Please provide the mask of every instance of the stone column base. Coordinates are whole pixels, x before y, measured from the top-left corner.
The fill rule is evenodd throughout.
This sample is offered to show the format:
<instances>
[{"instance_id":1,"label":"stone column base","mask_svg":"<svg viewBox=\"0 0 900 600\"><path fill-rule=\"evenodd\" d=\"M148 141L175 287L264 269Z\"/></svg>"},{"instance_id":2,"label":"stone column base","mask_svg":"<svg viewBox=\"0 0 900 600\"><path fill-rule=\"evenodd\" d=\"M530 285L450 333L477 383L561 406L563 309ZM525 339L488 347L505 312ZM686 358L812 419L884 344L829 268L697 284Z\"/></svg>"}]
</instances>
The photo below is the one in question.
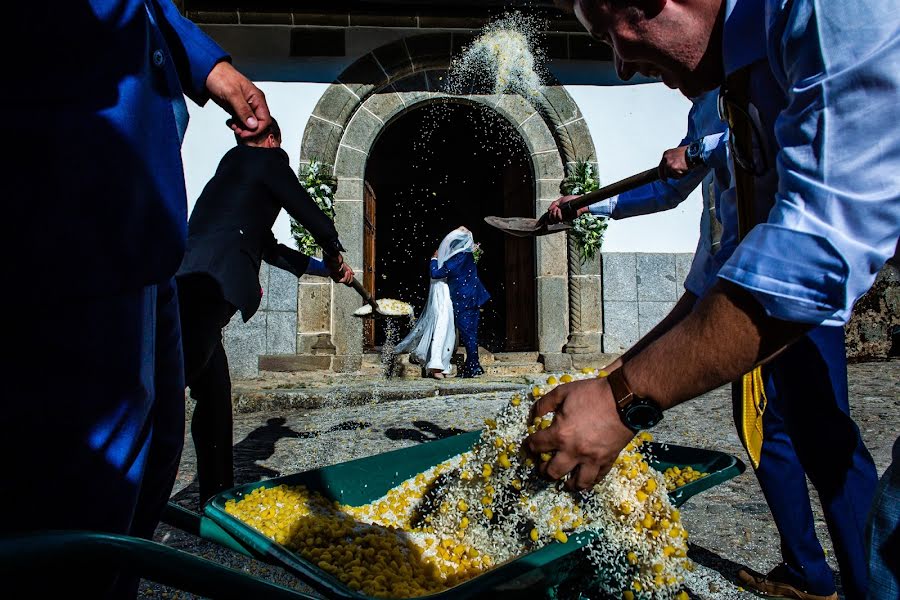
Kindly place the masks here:
<instances>
[{"instance_id":1,"label":"stone column base","mask_svg":"<svg viewBox=\"0 0 900 600\"><path fill-rule=\"evenodd\" d=\"M539 361L543 363L546 372L558 372L578 370L585 368L602 368L615 360L620 355L598 352L593 353L576 354L568 353L543 353L539 355Z\"/></svg>"},{"instance_id":2,"label":"stone column base","mask_svg":"<svg viewBox=\"0 0 900 600\"><path fill-rule=\"evenodd\" d=\"M362 366L362 355L336 355L332 357L331 365L334 372L349 373L360 371Z\"/></svg>"},{"instance_id":3,"label":"stone column base","mask_svg":"<svg viewBox=\"0 0 900 600\"><path fill-rule=\"evenodd\" d=\"M600 352L602 334L599 332L577 332L570 335L566 344L563 349L563 352L569 354L595 354Z\"/></svg>"}]
</instances>

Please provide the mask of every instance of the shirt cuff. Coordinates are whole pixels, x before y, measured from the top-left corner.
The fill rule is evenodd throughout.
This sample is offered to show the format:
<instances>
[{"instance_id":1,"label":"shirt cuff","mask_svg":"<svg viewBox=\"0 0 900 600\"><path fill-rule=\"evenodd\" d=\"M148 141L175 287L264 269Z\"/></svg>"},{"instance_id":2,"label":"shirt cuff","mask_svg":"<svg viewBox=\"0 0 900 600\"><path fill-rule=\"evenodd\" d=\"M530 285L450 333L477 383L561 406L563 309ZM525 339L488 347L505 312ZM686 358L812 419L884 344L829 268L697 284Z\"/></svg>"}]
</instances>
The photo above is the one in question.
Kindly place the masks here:
<instances>
[{"instance_id":1,"label":"shirt cuff","mask_svg":"<svg viewBox=\"0 0 900 600\"><path fill-rule=\"evenodd\" d=\"M589 213L598 216L610 218L616 206L618 200L618 196L614 196L614 197L597 202L589 206Z\"/></svg>"},{"instance_id":2,"label":"shirt cuff","mask_svg":"<svg viewBox=\"0 0 900 600\"><path fill-rule=\"evenodd\" d=\"M323 277L330 277L330 272L321 259L309 257L309 263L306 269L306 274Z\"/></svg>"},{"instance_id":3,"label":"shirt cuff","mask_svg":"<svg viewBox=\"0 0 900 600\"><path fill-rule=\"evenodd\" d=\"M849 265L831 242L822 236L788 228L781 225L764 223L755 227L737 247L732 255L719 271L718 276L749 290L770 317L789 321L833 326L842 325L849 320L852 307L846 302Z\"/></svg>"},{"instance_id":4,"label":"shirt cuff","mask_svg":"<svg viewBox=\"0 0 900 600\"><path fill-rule=\"evenodd\" d=\"M719 132L721 133L711 134L703 137L701 141L701 157L704 164L713 168L728 167L723 159L727 159L727 153L721 152L727 145L726 132ZM716 158L721 154L720 158Z\"/></svg>"}]
</instances>

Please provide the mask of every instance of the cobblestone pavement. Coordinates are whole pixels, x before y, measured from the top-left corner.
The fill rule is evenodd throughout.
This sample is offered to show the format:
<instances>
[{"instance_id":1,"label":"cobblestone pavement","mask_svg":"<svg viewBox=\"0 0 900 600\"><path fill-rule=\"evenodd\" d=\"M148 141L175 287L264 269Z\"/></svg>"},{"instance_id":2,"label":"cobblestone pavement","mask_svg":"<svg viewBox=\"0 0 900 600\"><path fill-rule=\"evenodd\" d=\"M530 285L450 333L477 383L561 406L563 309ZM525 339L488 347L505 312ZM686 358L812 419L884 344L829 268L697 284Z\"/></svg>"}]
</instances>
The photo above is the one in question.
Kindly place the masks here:
<instances>
[{"instance_id":1,"label":"cobblestone pavement","mask_svg":"<svg viewBox=\"0 0 900 600\"><path fill-rule=\"evenodd\" d=\"M345 407L279 410L239 414L235 418L235 464L238 484L301 471L413 445L481 427L482 419L493 414L508 397L510 392L497 391L459 396L436 394L427 397ZM731 583L739 566L746 565L764 573L779 561L777 533L753 474L749 470L737 478L717 486L690 500L683 508L684 521L691 534L692 548L690 556L700 565L688 585L693 598L708 599L755 598ZM850 365L850 388L852 411L881 474L890 460L890 449L900 427L900 360ZM728 389L722 388L668 412L665 420L654 430L656 440L718 450L746 459L732 424ZM278 568L252 560L164 525L157 530L157 539L169 545L276 582L308 592L312 591ZM190 508L196 508L193 449L188 436L173 499ZM144 581L140 591L142 598L193 598L187 594ZM813 500L817 531L834 569L833 553L818 500Z\"/></svg>"}]
</instances>

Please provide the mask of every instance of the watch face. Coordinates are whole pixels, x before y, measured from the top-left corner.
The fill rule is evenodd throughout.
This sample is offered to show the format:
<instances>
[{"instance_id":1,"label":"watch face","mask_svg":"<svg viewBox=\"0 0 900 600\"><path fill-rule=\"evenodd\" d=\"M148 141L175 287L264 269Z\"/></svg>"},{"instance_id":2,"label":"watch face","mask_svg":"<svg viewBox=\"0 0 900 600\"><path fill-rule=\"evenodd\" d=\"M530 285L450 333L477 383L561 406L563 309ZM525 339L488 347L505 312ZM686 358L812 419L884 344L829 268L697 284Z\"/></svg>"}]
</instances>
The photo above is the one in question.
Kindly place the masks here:
<instances>
[{"instance_id":1,"label":"watch face","mask_svg":"<svg viewBox=\"0 0 900 600\"><path fill-rule=\"evenodd\" d=\"M662 419L662 412L655 405L645 402L635 402L628 406L625 416L626 424L633 429L641 430L650 428L659 423Z\"/></svg>"}]
</instances>

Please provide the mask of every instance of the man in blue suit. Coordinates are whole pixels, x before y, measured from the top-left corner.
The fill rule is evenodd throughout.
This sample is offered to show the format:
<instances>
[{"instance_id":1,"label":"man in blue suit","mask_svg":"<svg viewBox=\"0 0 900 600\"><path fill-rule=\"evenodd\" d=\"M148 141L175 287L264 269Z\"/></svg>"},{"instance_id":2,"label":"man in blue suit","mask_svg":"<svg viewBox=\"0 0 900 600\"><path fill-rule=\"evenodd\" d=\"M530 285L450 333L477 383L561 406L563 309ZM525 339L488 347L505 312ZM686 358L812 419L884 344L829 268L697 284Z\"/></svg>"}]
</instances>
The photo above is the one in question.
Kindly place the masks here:
<instances>
[{"instance_id":1,"label":"man in blue suit","mask_svg":"<svg viewBox=\"0 0 900 600\"><path fill-rule=\"evenodd\" d=\"M16 349L8 362L7 393L0 425L0 448L6 480L12 484L0 494L0 535L39 529L84 529L151 537L174 482L184 436L184 388L177 297L173 277L185 251L186 195L180 148L188 117L183 95L201 105L211 98L235 118L235 133L250 136L269 122L264 94L232 66L228 55L166 0L96 0L78 2L30 3L21 7L16 57L10 67L15 90L3 95L11 118L6 133L18 142L7 162L4 181L6 280L18 282L15 311L24 306L35 319L12 319L5 336L7 347ZM119 575L110 565L98 564L88 573L75 571L39 577L32 573L1 573L5 588L27 590L31 597L58 597L78 589L93 598L134 596L138 579Z\"/></svg>"},{"instance_id":2,"label":"man in blue suit","mask_svg":"<svg viewBox=\"0 0 900 600\"><path fill-rule=\"evenodd\" d=\"M431 278L436 279L446 278L453 306L455 322L460 334L461 341L466 349L466 359L459 375L464 378L478 377L485 372L479 363L478 350L478 325L480 317L480 308L490 299L490 295L478 277L477 269L472 250L472 236L470 231L463 226L456 230L463 233L466 239L462 249L451 256L441 265L436 251L431 263Z\"/></svg>"}]
</instances>

